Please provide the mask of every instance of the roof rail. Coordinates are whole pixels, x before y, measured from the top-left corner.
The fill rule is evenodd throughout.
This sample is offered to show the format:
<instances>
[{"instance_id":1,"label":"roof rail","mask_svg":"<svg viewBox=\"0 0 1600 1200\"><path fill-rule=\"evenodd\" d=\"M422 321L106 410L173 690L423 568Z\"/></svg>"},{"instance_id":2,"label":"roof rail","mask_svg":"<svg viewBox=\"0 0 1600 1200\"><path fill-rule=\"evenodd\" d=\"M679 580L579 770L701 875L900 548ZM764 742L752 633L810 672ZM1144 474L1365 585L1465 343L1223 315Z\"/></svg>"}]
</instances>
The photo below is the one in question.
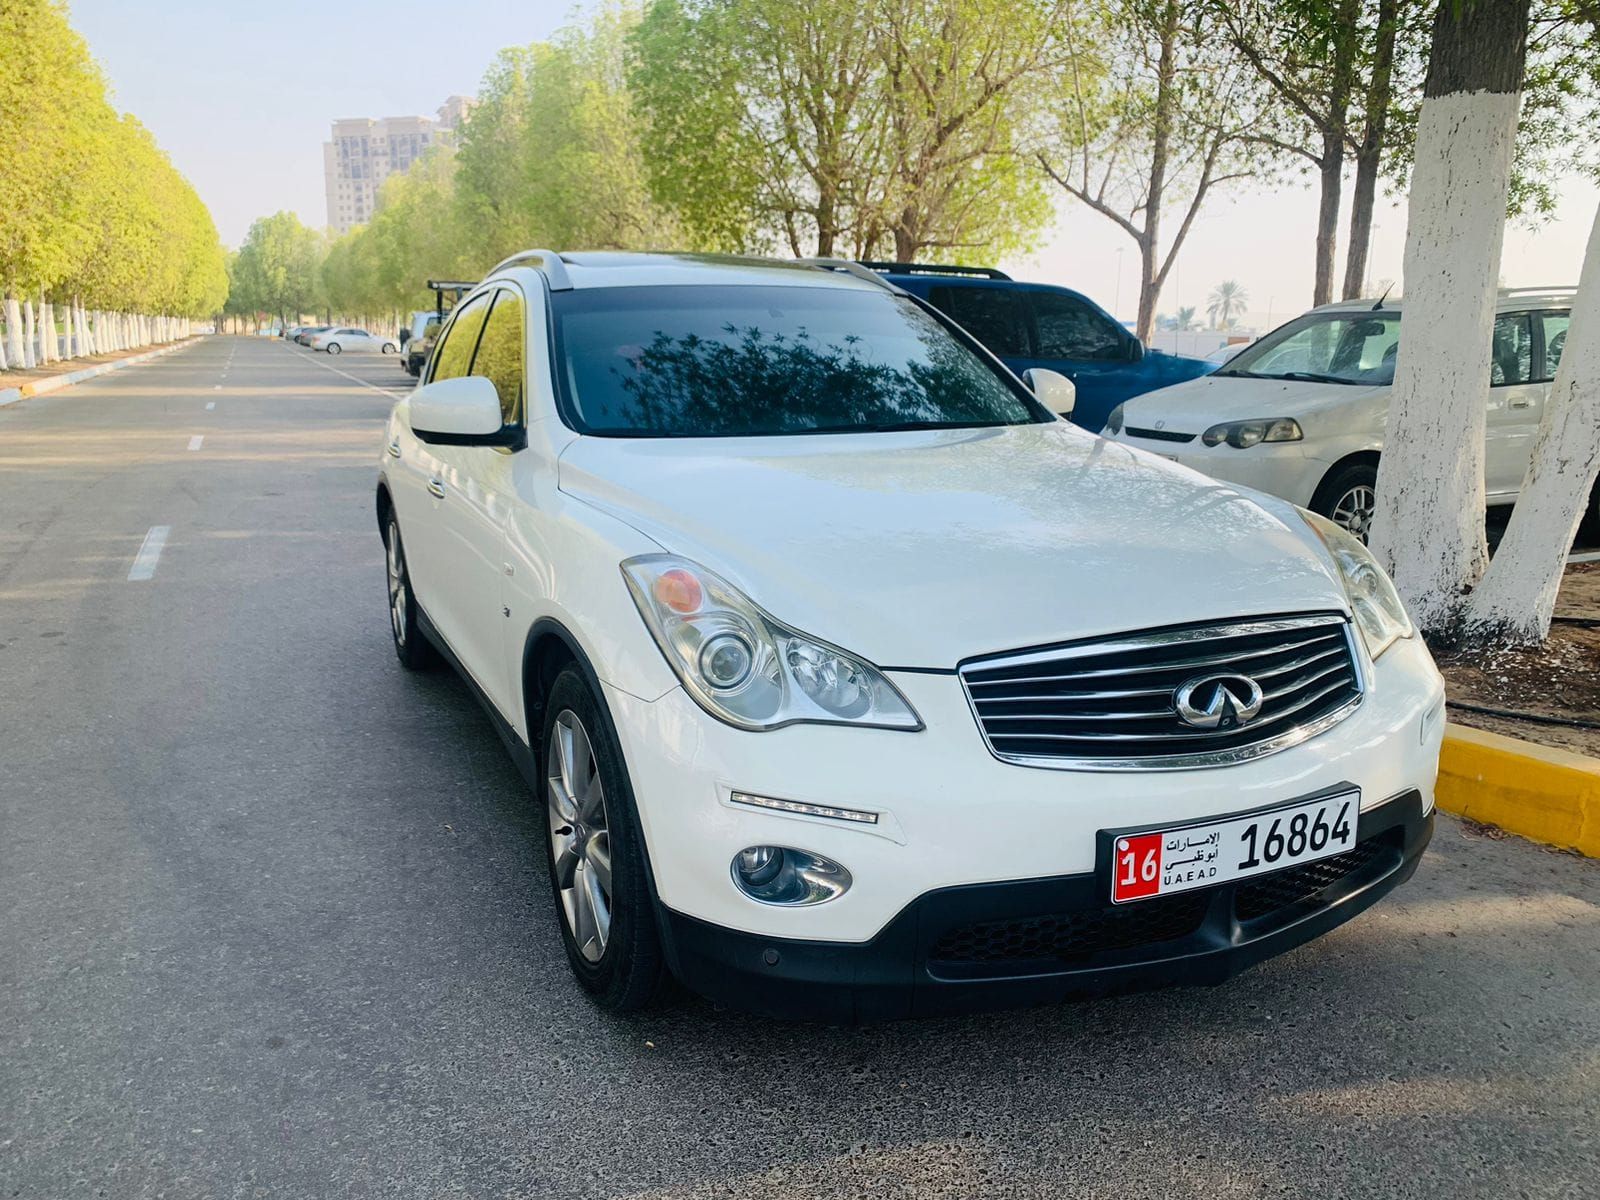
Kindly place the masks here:
<instances>
[{"instance_id":1,"label":"roof rail","mask_svg":"<svg viewBox=\"0 0 1600 1200\"><path fill-rule=\"evenodd\" d=\"M1503 295L1522 294L1543 294L1568 293L1576 291L1576 285L1563 285L1519 287L1498 289L1499 294Z\"/></svg>"},{"instance_id":2,"label":"roof rail","mask_svg":"<svg viewBox=\"0 0 1600 1200\"><path fill-rule=\"evenodd\" d=\"M864 261L860 264L875 271L908 274L931 274L971 276L1010 282L1011 276L995 268L885 261Z\"/></svg>"},{"instance_id":3,"label":"roof rail","mask_svg":"<svg viewBox=\"0 0 1600 1200\"><path fill-rule=\"evenodd\" d=\"M531 266L541 271L552 291L571 290L573 286L563 261L557 252L546 249L532 249L512 255L495 266L488 274L492 275L515 266Z\"/></svg>"},{"instance_id":4,"label":"roof rail","mask_svg":"<svg viewBox=\"0 0 1600 1200\"><path fill-rule=\"evenodd\" d=\"M854 277L899 294L900 289L864 265L855 261L834 257L807 257L794 260L798 264L831 271L841 271Z\"/></svg>"}]
</instances>

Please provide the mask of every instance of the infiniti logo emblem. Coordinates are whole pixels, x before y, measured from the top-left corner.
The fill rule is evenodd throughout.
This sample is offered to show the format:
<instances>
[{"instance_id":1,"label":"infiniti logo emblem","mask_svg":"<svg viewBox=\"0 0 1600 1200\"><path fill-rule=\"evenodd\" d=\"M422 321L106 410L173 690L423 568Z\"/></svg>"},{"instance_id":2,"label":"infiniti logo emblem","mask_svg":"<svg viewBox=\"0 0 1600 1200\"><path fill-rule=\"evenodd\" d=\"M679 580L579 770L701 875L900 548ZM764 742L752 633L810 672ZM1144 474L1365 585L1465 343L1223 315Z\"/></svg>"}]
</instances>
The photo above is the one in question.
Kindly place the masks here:
<instances>
[{"instance_id":1,"label":"infiniti logo emblem","mask_svg":"<svg viewBox=\"0 0 1600 1200\"><path fill-rule=\"evenodd\" d=\"M1246 725L1260 714L1264 699L1261 687L1252 678L1235 674L1222 674L1197 678L1183 684L1174 694L1175 709L1183 723L1200 729L1224 730Z\"/></svg>"}]
</instances>

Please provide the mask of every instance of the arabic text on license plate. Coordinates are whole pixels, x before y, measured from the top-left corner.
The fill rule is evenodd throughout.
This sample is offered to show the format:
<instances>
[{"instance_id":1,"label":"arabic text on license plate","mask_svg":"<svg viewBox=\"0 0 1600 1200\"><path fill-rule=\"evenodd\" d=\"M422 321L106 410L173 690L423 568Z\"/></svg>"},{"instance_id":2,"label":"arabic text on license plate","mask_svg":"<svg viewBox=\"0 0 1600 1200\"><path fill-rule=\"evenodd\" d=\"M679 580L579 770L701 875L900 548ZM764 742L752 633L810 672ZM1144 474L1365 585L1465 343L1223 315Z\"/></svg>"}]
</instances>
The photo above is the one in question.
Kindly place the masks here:
<instances>
[{"instance_id":1,"label":"arabic text on license plate","mask_svg":"<svg viewBox=\"0 0 1600 1200\"><path fill-rule=\"evenodd\" d=\"M1359 791L1352 791L1239 817L1163 830L1121 835L1114 842L1111 900L1117 904L1214 885L1285 868L1342 853L1355 845L1360 806Z\"/></svg>"}]
</instances>

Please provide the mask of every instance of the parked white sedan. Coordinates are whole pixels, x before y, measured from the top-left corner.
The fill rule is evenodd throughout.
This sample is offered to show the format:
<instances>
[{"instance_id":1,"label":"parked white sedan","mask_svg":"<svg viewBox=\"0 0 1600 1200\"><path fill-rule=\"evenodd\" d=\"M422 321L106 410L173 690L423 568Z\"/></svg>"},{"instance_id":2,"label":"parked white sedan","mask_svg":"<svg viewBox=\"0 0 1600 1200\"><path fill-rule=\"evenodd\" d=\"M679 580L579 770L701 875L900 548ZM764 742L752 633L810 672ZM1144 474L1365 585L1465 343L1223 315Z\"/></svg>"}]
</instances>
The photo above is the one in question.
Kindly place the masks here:
<instances>
[{"instance_id":1,"label":"parked white sedan","mask_svg":"<svg viewBox=\"0 0 1600 1200\"><path fill-rule=\"evenodd\" d=\"M450 661L478 694L546 815L544 843L558 931L577 982L603 1007L643 1006L668 974L724 1002L801 1017L846 1020L1043 1001L1091 990L1214 981L1336 927L1410 877L1429 838L1444 707L1443 683L1386 576L1359 542L1325 520L1109 443L1063 421L971 337L927 305L856 264L535 251L503 262L452 312L417 390L393 408L380 453L374 510L386 546L390 633L404 667Z\"/></svg>"},{"instance_id":2,"label":"parked white sedan","mask_svg":"<svg viewBox=\"0 0 1600 1200\"><path fill-rule=\"evenodd\" d=\"M344 353L376 353L391 354L399 352L397 339L380 337L360 328L348 327L336 327L318 333L311 338L309 344L311 349L326 352L333 355Z\"/></svg>"},{"instance_id":3,"label":"parked white sedan","mask_svg":"<svg viewBox=\"0 0 1600 1200\"><path fill-rule=\"evenodd\" d=\"M1310 508L1365 541L1375 507L1377 466L1382 449L1401 326L1399 303L1351 301L1316 308L1261 338L1212 374L1127 400L1110 414L1104 436L1160 454L1218 478L1253 487ZM1486 487L1489 506L1513 504L1519 493L1566 336L1572 298L1570 289L1502 291L1493 328L1490 392L1486 416Z\"/></svg>"}]
</instances>

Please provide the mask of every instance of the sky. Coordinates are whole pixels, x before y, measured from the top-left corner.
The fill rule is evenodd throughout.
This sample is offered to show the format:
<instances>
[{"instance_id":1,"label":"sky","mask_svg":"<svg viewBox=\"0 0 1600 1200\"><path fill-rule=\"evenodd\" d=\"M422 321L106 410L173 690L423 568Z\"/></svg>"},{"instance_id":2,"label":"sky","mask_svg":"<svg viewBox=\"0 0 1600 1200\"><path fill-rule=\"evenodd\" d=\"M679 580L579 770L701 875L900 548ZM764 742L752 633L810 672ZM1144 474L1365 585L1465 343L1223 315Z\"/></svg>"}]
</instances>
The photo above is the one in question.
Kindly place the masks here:
<instances>
[{"instance_id":1,"label":"sky","mask_svg":"<svg viewBox=\"0 0 1600 1200\"><path fill-rule=\"evenodd\" d=\"M574 17L569 0L348 0L342 5L286 0L267 6L230 0L158 0L70 0L71 18L108 75L118 107L139 116L209 206L224 242L237 246L254 218L286 208L318 228L327 223L320 150L334 119L433 113L449 94L471 95L498 50L546 38ZM1161 299L1162 313L1190 304L1203 313L1210 290L1224 280L1236 280L1248 293L1245 324L1269 329L1310 305L1316 194L1293 180L1270 187L1243 184L1210 200L1193 227ZM1137 302L1137 252L1131 240L1104 218L1066 200L1035 252L998 263L1016 277L1068 285L1089 294L1120 318L1132 320ZM1508 225L1501 274L1505 286L1574 285L1600 195L1586 180L1561 180L1556 216L1538 227ZM1383 196L1377 212L1369 279L1400 280L1405 229L1404 204Z\"/></svg>"}]
</instances>

